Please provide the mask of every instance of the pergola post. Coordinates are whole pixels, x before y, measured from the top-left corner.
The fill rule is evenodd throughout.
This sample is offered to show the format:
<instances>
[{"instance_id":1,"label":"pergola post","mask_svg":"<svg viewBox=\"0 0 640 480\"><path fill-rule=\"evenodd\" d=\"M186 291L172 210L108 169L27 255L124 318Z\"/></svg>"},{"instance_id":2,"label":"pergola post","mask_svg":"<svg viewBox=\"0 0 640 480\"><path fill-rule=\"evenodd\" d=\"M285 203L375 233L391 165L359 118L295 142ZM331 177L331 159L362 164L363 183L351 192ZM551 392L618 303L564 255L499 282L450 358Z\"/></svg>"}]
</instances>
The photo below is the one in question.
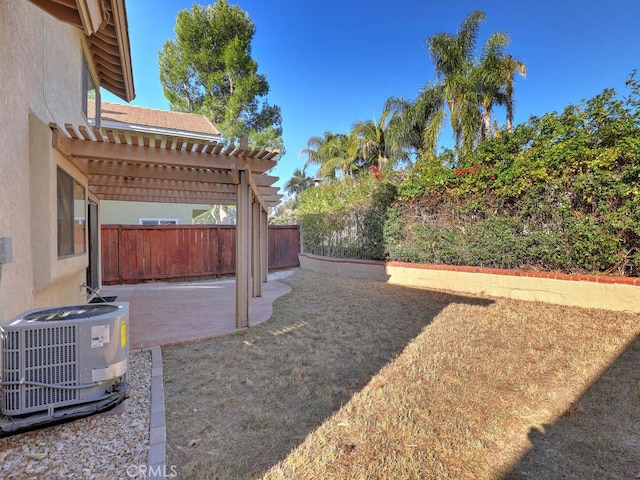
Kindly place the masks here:
<instances>
[{"instance_id":1,"label":"pergola post","mask_svg":"<svg viewBox=\"0 0 640 480\"><path fill-rule=\"evenodd\" d=\"M268 251L269 253L268 244L268 213L265 209L261 210L260 217L260 239L261 237L260 247L262 251L261 256L262 263L261 264L261 280L266 283L268 279Z\"/></svg>"},{"instance_id":2,"label":"pergola post","mask_svg":"<svg viewBox=\"0 0 640 480\"><path fill-rule=\"evenodd\" d=\"M261 217L260 213L261 209L260 203L255 198L254 201L252 211L252 271L253 297L261 297L262 295L261 255L262 251L260 246L261 240L261 235L260 221Z\"/></svg>"},{"instance_id":3,"label":"pergola post","mask_svg":"<svg viewBox=\"0 0 640 480\"><path fill-rule=\"evenodd\" d=\"M250 324L250 300L249 296L251 261L251 225L252 221L251 200L251 191L249 181L249 172L245 170L238 170L237 201L236 244L236 328L248 328Z\"/></svg>"}]
</instances>

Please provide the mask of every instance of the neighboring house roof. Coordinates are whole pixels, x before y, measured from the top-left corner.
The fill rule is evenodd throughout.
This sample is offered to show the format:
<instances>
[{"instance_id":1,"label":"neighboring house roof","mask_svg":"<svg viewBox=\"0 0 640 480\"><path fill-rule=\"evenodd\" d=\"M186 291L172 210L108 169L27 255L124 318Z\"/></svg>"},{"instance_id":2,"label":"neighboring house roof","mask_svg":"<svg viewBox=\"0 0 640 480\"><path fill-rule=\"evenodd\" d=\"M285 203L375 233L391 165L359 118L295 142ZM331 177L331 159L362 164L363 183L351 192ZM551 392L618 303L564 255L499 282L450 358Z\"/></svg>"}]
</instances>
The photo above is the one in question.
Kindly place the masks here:
<instances>
[{"instance_id":1,"label":"neighboring house roof","mask_svg":"<svg viewBox=\"0 0 640 480\"><path fill-rule=\"evenodd\" d=\"M220 140L220 133L210 120L203 115L162 110L136 106L106 102L101 102L101 111L100 115L101 127L105 128L114 127L154 133L180 135L213 140Z\"/></svg>"},{"instance_id":2,"label":"neighboring house roof","mask_svg":"<svg viewBox=\"0 0 640 480\"><path fill-rule=\"evenodd\" d=\"M99 80L100 86L126 101L131 101L135 97L126 10L124 0L29 0L34 4L63 22L68 23L80 29L84 32L93 63L92 67Z\"/></svg>"}]
</instances>

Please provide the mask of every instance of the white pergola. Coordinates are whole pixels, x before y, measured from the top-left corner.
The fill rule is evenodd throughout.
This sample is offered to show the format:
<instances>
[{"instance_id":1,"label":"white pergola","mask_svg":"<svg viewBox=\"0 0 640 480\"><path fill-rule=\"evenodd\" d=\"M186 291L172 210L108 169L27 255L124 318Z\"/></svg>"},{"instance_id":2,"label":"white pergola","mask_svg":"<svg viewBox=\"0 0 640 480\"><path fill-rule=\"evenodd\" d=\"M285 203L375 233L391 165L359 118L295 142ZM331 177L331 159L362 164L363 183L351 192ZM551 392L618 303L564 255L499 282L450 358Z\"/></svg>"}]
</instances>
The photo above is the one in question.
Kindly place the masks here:
<instances>
[{"instance_id":1,"label":"white pergola","mask_svg":"<svg viewBox=\"0 0 640 480\"><path fill-rule=\"evenodd\" d=\"M88 178L88 191L101 200L124 200L146 202L193 203L208 204L234 204L237 208L236 243L236 324L238 328L249 327L251 318L250 298L262 296L262 283L267 281L268 255L268 207L277 205L282 197L272 185L279 179L266 173L275 166L278 151L251 148L242 143L238 146L166 135L158 135L112 128L97 129L81 126L52 124L53 146Z\"/></svg>"}]
</instances>

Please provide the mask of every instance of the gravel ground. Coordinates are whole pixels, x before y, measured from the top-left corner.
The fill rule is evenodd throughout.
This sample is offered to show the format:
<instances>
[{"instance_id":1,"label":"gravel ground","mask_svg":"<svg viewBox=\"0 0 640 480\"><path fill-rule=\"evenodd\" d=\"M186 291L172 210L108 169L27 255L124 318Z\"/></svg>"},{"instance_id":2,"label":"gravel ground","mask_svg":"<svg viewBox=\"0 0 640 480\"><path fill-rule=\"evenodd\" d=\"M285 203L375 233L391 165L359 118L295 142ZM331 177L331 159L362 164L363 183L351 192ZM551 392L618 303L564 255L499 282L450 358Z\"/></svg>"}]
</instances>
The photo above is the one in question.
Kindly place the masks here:
<instances>
[{"instance_id":1,"label":"gravel ground","mask_svg":"<svg viewBox=\"0 0 640 480\"><path fill-rule=\"evenodd\" d=\"M137 477L139 466L146 465L148 456L151 371L151 351L146 351L130 353L130 373L131 377L130 396L122 413L108 413L95 415L67 423L0 439L0 479L47 479L60 478L103 479L107 480L133 478Z\"/></svg>"}]
</instances>

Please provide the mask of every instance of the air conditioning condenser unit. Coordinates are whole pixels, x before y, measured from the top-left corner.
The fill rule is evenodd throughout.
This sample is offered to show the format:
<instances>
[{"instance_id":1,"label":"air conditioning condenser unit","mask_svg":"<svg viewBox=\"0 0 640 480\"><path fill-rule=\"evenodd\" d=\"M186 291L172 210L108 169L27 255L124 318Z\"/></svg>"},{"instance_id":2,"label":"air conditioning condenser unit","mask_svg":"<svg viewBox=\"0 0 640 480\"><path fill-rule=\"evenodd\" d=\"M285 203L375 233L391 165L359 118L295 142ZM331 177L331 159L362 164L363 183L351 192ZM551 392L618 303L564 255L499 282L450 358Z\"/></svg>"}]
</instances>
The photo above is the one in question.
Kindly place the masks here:
<instances>
[{"instance_id":1,"label":"air conditioning condenser unit","mask_svg":"<svg viewBox=\"0 0 640 480\"><path fill-rule=\"evenodd\" d=\"M4 323L0 328L1 376L1 413L13 421L0 423L0 434L80 416L110 408L123 400L128 389L128 359L129 349L128 334L129 304L124 302L66 306L31 310Z\"/></svg>"}]
</instances>

